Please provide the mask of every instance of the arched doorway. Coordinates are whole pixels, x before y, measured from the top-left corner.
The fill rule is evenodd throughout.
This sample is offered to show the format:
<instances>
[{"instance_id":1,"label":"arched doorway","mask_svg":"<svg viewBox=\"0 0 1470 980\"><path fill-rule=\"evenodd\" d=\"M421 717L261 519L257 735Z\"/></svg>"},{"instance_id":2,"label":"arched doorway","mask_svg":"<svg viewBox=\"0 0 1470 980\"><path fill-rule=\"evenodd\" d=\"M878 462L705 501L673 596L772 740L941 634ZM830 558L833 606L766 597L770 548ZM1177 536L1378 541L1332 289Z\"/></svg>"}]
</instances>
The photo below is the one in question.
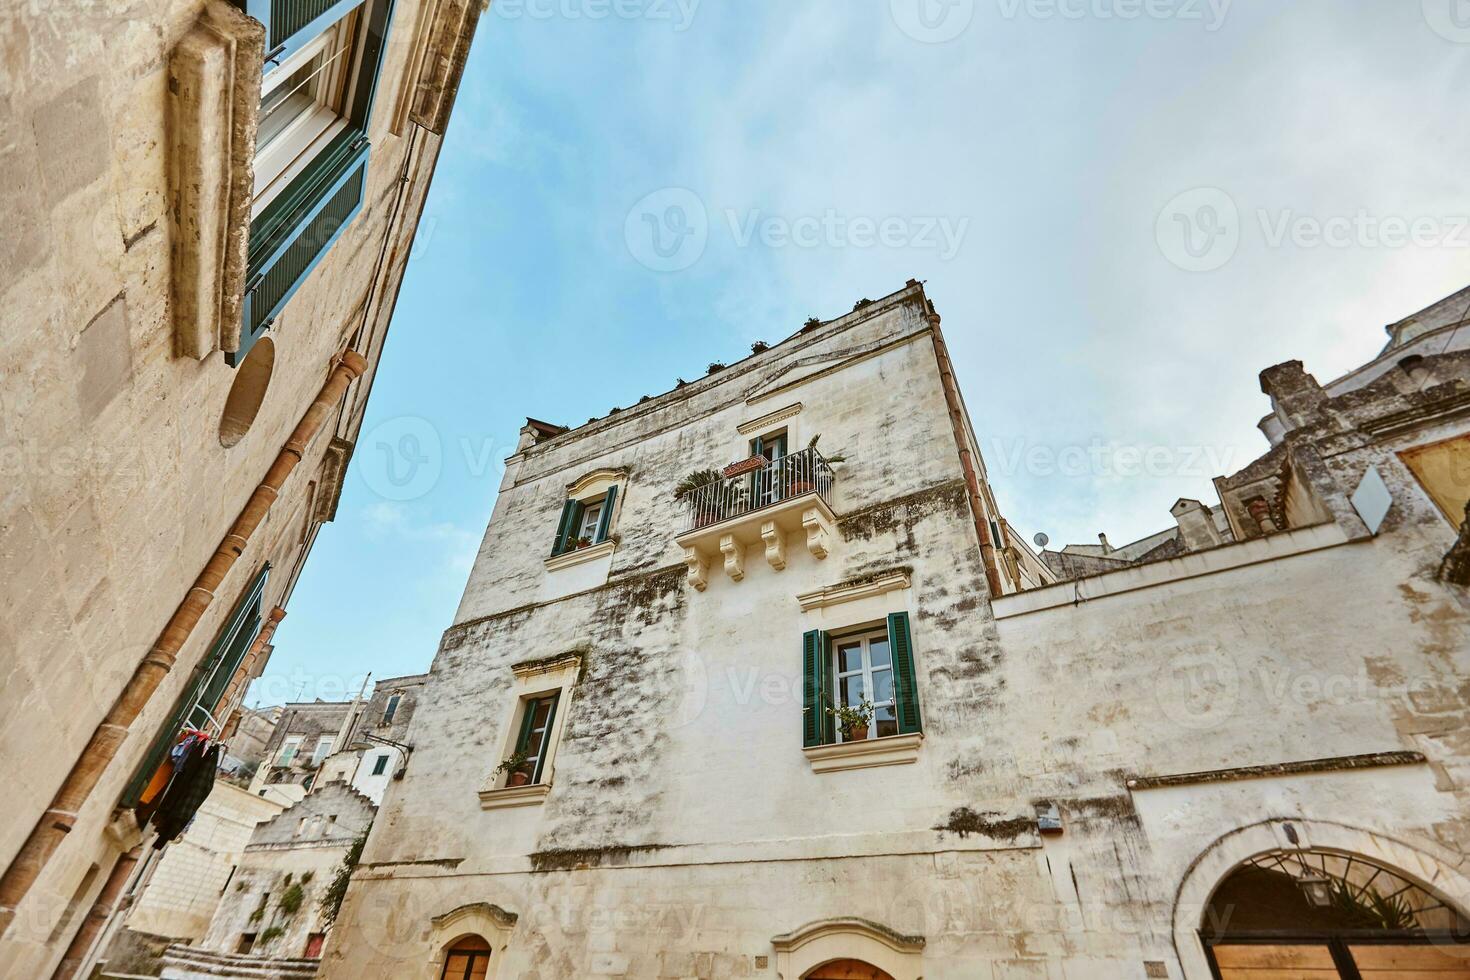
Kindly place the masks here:
<instances>
[{"instance_id":1,"label":"arched doorway","mask_svg":"<svg viewBox=\"0 0 1470 980\"><path fill-rule=\"evenodd\" d=\"M476 934L459 939L446 950L442 980L486 980L491 954L491 945Z\"/></svg>"},{"instance_id":2,"label":"arched doorway","mask_svg":"<svg viewBox=\"0 0 1470 980\"><path fill-rule=\"evenodd\" d=\"M853 959L840 959L821 965L806 975L804 980L895 980L892 976L883 970L864 962Z\"/></svg>"},{"instance_id":3,"label":"arched doorway","mask_svg":"<svg viewBox=\"0 0 1470 980\"><path fill-rule=\"evenodd\" d=\"M1265 980L1284 976L1295 980L1385 980L1408 977L1430 980L1470 980L1470 922L1441 896L1399 872L1355 854L1325 850L1275 850L1254 856L1236 867L1220 882L1205 908L1200 932L1211 969L1216 980Z\"/></svg>"}]
</instances>

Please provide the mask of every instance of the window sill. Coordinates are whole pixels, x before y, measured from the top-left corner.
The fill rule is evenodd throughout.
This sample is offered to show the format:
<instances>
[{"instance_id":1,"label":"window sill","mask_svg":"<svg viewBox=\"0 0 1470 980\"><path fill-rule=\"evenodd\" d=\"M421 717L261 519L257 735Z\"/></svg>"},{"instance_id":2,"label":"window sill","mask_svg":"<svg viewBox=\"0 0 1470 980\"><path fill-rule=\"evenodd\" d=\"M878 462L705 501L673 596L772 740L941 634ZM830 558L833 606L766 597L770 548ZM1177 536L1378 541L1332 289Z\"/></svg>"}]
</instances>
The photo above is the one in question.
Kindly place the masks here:
<instances>
[{"instance_id":1,"label":"window sill","mask_svg":"<svg viewBox=\"0 0 1470 980\"><path fill-rule=\"evenodd\" d=\"M803 748L814 772L818 773L915 763L923 741L922 732L853 742Z\"/></svg>"},{"instance_id":2,"label":"window sill","mask_svg":"<svg viewBox=\"0 0 1470 980\"><path fill-rule=\"evenodd\" d=\"M610 539L601 543L545 559L545 566L548 571L554 571L611 556L615 549L616 542Z\"/></svg>"},{"instance_id":3,"label":"window sill","mask_svg":"<svg viewBox=\"0 0 1470 980\"><path fill-rule=\"evenodd\" d=\"M540 805L548 795L551 787L549 783L541 783L514 787L509 787L480 791L479 795L482 809L487 810L525 806Z\"/></svg>"}]
</instances>

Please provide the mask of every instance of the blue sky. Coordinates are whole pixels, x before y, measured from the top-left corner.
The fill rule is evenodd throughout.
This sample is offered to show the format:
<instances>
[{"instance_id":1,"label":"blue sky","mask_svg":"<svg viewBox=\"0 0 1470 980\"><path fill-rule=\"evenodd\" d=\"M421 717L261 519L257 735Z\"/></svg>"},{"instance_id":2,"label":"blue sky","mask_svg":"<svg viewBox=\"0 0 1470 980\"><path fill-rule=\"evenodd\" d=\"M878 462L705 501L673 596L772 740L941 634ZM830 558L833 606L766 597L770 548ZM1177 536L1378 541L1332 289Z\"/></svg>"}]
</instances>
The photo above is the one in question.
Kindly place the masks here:
<instances>
[{"instance_id":1,"label":"blue sky","mask_svg":"<svg viewBox=\"0 0 1470 980\"><path fill-rule=\"evenodd\" d=\"M1386 325L1470 283L1470 202L1462 195L1470 142L1461 93L1470 88L1470 3L1454 0L784 0L497 0L482 20L336 522L324 528L250 703L343 695L355 678L424 671L452 617L524 416L576 425L746 354L751 341L783 339L812 314L828 319L919 277L938 307L999 501L1015 526L1059 541L1130 540L1166 526L1179 495L1214 501L1209 478L1244 466L1266 447L1254 424L1269 409L1255 377L1263 367L1297 357L1324 382L1378 353ZM403 453L430 461L404 484Z\"/></svg>"}]
</instances>

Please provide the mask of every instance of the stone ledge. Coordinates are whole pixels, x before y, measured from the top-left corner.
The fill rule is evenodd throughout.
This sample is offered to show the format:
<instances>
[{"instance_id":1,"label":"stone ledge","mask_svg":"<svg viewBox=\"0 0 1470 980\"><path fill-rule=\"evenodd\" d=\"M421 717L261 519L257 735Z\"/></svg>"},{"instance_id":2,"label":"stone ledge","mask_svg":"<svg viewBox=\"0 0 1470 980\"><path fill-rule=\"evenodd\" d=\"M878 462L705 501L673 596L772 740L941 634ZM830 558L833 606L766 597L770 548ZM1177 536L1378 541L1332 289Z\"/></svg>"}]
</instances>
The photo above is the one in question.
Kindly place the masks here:
<instances>
[{"instance_id":1,"label":"stone ledge","mask_svg":"<svg viewBox=\"0 0 1470 980\"><path fill-rule=\"evenodd\" d=\"M813 771L819 773L915 763L923 741L922 732L888 737L804 748L803 751L811 764Z\"/></svg>"},{"instance_id":2,"label":"stone ledge","mask_svg":"<svg viewBox=\"0 0 1470 980\"><path fill-rule=\"evenodd\" d=\"M1381 767L1424 764L1428 761L1423 754L1415 751L1394 751L1305 761L1156 776L1132 776L1125 783L1130 790L1142 790L1209 783L1316 773L1338 772Z\"/></svg>"},{"instance_id":3,"label":"stone ledge","mask_svg":"<svg viewBox=\"0 0 1470 980\"><path fill-rule=\"evenodd\" d=\"M479 796L482 809L489 810L493 809L540 805L548 797L551 786L548 782L515 787L510 787L479 791Z\"/></svg>"},{"instance_id":4,"label":"stone ledge","mask_svg":"<svg viewBox=\"0 0 1470 980\"><path fill-rule=\"evenodd\" d=\"M610 556L615 552L616 542L610 539L601 543L545 559L544 563L548 572L554 571L593 561Z\"/></svg>"},{"instance_id":5,"label":"stone ledge","mask_svg":"<svg viewBox=\"0 0 1470 980\"><path fill-rule=\"evenodd\" d=\"M911 585L911 577L907 571L899 571L873 578L864 582L841 584L796 596L803 612L884 594L888 592L909 589Z\"/></svg>"}]
</instances>

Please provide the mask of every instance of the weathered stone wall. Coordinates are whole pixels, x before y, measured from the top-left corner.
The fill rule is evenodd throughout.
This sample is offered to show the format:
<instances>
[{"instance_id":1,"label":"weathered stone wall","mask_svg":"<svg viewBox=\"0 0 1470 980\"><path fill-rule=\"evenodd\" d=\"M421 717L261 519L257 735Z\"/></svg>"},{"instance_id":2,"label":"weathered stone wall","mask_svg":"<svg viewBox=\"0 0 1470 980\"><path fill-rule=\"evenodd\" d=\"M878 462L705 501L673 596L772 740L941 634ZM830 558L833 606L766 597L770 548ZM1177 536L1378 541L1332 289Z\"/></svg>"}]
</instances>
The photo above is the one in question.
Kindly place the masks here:
<instances>
[{"instance_id":1,"label":"weathered stone wall","mask_svg":"<svg viewBox=\"0 0 1470 980\"><path fill-rule=\"evenodd\" d=\"M441 138L412 127L400 138L388 132L418 22L419 0L398 1L370 132L373 148L364 209L290 302L272 329L276 364L258 418L240 443L225 449L218 429L226 396L236 376L217 353L201 361L175 355L169 307L170 259L165 117L167 55L204 9L201 0L109 0L89 4L21 3L0 8L0 80L7 137L0 146L0 205L9 226L0 247L0 482L0 756L10 774L8 818L0 826L0 858L9 864L96 727L179 603L327 377L331 357L354 340L374 365ZM124 786L250 578L268 560L276 568L264 599L267 608L284 601L295 560L308 544L315 492L333 434L355 439L372 368L347 396L345 411L318 434L129 736L0 942L0 974L22 977L48 976L71 934L52 935L68 908L90 903L118 852L102 832ZM93 864L103 867L90 889L78 891Z\"/></svg>"},{"instance_id":2,"label":"weathered stone wall","mask_svg":"<svg viewBox=\"0 0 1470 980\"><path fill-rule=\"evenodd\" d=\"M1465 904L1467 676L1470 671L1470 620L1464 595L1433 577L1454 535L1391 452L1443 436L1464 422L1434 421L1388 437L1346 442L1320 465L1351 488L1370 460L1382 468L1396 505L1378 538L1330 523L990 600L928 339L916 296L909 292L639 408L540 444L512 461L456 624L446 633L410 735L416 749L405 779L391 787L322 969L327 979L370 974L432 978L435 953L458 935L452 910L485 902L520 917L494 940L496 977L775 977L775 938L821 918L858 917L925 940L921 973L928 978L1207 976L1196 938L1205 899L1231 863L1291 842L1349 850L1400 869ZM783 572L750 549L740 583L711 566L707 591L689 589L673 538L684 526L669 491L682 472L740 456L737 424L799 400L794 429L848 455L831 502L840 520L830 556L819 563L793 538ZM849 625L904 608L911 612L925 736L915 764L817 774L801 749L800 638L807 628ZM544 802L515 808L481 808L513 712L514 665L577 651L583 660ZM628 470L617 548L605 570L564 587L544 564L567 484L598 468ZM803 614L795 596L896 569L909 574L911 588ZM1042 837L1036 812L1056 804L1063 832ZM767 399L770 384L810 379Z\"/></svg>"}]
</instances>

